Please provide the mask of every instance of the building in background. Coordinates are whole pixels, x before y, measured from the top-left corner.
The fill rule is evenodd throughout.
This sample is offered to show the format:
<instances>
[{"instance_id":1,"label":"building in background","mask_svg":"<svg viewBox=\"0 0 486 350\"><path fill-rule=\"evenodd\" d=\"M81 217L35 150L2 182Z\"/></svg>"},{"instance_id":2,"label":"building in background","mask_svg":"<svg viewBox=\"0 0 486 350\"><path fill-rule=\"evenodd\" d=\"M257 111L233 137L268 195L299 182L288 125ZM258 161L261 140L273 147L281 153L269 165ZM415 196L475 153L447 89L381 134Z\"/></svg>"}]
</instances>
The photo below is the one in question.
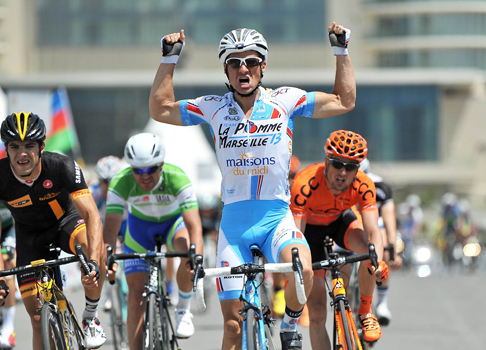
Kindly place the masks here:
<instances>
[{"instance_id":1,"label":"building in background","mask_svg":"<svg viewBox=\"0 0 486 350\"><path fill-rule=\"evenodd\" d=\"M486 1L343 0L339 2L322 0L249 0L245 1L209 0L0 0L0 87L6 92L22 89L55 89L62 84L67 88L84 158L88 164L107 154L122 155L124 145L129 136L144 129L149 119L148 96L155 72L160 62L160 36L185 28L187 43L177 69L175 83L176 98L180 99L209 93L222 94L226 92L224 75L217 54L217 46L223 34L236 27L252 27L262 32L269 43L269 68L263 81L268 88L291 84L309 90L332 91L335 63L327 38L327 26L334 20L352 29L350 50L355 68L358 87L356 109L344 116L331 118L324 123L301 119L294 130L294 152L306 164L324 159L323 142L331 131L340 128L351 129L364 135L369 142L373 171L381 174L397 186L438 186L469 195L471 200L483 203L486 196L486 178L482 175L486 169L486 139L482 133L486 128L485 108L486 30ZM181 144L191 141L182 139Z\"/></svg>"}]
</instances>

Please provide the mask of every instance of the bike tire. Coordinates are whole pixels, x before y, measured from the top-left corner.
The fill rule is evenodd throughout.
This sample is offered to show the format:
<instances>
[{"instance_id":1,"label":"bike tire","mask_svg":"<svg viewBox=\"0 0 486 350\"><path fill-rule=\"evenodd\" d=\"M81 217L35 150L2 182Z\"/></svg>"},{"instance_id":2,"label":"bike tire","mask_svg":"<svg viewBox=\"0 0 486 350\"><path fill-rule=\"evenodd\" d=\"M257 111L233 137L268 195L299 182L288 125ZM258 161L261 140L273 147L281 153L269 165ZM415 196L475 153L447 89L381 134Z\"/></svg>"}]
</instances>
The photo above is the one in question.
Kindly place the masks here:
<instances>
[{"instance_id":1,"label":"bike tire","mask_svg":"<svg viewBox=\"0 0 486 350\"><path fill-rule=\"evenodd\" d=\"M116 283L112 288L111 298L112 302L112 306L110 312L112 333L113 337L113 342L115 350L129 350L126 325L126 321L123 316L123 306L127 302L122 302L122 298L126 298L122 290L120 283Z\"/></svg>"},{"instance_id":2,"label":"bike tire","mask_svg":"<svg viewBox=\"0 0 486 350\"><path fill-rule=\"evenodd\" d=\"M85 345L84 336L84 332L79 323L75 313L74 308L71 302L67 301L68 305L68 309L66 311L65 320L67 323L69 331L69 337L67 338L68 346L70 350L82 350L86 349Z\"/></svg>"},{"instance_id":3,"label":"bike tire","mask_svg":"<svg viewBox=\"0 0 486 350\"><path fill-rule=\"evenodd\" d=\"M44 303L41 308L41 327L42 341L44 350L67 350L64 339L63 329L61 323L60 325L58 314L55 310L54 306L48 303Z\"/></svg>"},{"instance_id":4,"label":"bike tire","mask_svg":"<svg viewBox=\"0 0 486 350\"><path fill-rule=\"evenodd\" d=\"M155 294L151 293L148 298L146 308L144 327L145 334L144 335L144 350L170 350L170 342L168 338L168 331L166 327L162 326L162 322L160 311L161 311L159 302Z\"/></svg>"},{"instance_id":5,"label":"bike tire","mask_svg":"<svg viewBox=\"0 0 486 350\"><path fill-rule=\"evenodd\" d=\"M249 309L246 314L246 332L247 350L262 350L262 346L259 341L258 326L258 321L255 315L255 310Z\"/></svg>"}]
</instances>

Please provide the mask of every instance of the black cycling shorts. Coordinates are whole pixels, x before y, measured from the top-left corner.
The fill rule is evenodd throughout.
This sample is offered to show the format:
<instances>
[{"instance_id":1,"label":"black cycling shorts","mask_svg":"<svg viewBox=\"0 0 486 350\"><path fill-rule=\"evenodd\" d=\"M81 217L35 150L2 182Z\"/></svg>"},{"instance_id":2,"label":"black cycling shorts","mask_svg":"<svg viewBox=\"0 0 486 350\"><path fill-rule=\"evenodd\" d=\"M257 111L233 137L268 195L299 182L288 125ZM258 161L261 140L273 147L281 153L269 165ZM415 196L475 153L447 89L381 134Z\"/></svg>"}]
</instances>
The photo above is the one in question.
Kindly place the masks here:
<instances>
[{"instance_id":1,"label":"black cycling shorts","mask_svg":"<svg viewBox=\"0 0 486 350\"><path fill-rule=\"evenodd\" d=\"M350 208L342 213L337 220L328 225L314 225L306 224L305 231L305 237L310 247L312 258L312 262L317 262L325 259L324 246L324 241L327 235L338 245L342 248L350 250L345 243L345 236L352 224L356 221L361 221L361 218Z\"/></svg>"},{"instance_id":2,"label":"black cycling shorts","mask_svg":"<svg viewBox=\"0 0 486 350\"><path fill-rule=\"evenodd\" d=\"M33 261L41 259L49 260L49 245L53 244L57 247L61 248L64 252L71 254L75 254L74 249L74 239L78 233L86 229L85 223L79 213L73 211L60 219L56 225L47 231L39 235L27 234L17 231L17 266L23 266L28 265ZM36 294L35 278L34 273L22 273L17 275L17 279L22 298Z\"/></svg>"}]
</instances>

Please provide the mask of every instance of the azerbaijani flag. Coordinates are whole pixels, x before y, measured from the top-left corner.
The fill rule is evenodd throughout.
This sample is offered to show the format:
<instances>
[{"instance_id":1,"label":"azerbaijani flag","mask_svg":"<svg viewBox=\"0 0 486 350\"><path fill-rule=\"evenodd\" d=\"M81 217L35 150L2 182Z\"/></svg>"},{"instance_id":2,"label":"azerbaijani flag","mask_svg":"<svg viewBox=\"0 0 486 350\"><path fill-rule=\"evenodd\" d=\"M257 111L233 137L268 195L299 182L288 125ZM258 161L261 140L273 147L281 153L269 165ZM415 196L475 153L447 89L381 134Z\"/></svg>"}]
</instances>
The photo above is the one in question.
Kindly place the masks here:
<instances>
[{"instance_id":1,"label":"azerbaijani flag","mask_svg":"<svg viewBox=\"0 0 486 350\"><path fill-rule=\"evenodd\" d=\"M7 114L7 98L0 86L0 110L1 118L5 118ZM5 145L0 140L0 159L3 158L7 157L6 151L5 149Z\"/></svg>"},{"instance_id":2,"label":"azerbaijani flag","mask_svg":"<svg viewBox=\"0 0 486 350\"><path fill-rule=\"evenodd\" d=\"M0 159L8 157L7 156L7 155L4 143L2 142L0 142Z\"/></svg>"},{"instance_id":3,"label":"azerbaijani flag","mask_svg":"<svg viewBox=\"0 0 486 350\"><path fill-rule=\"evenodd\" d=\"M68 155L72 155L74 159L82 163L79 165L84 166L81 154L79 141L77 135L68 98L66 89L61 87L54 91L51 98L52 107L50 128L47 133L46 146L45 150L61 152Z\"/></svg>"}]
</instances>

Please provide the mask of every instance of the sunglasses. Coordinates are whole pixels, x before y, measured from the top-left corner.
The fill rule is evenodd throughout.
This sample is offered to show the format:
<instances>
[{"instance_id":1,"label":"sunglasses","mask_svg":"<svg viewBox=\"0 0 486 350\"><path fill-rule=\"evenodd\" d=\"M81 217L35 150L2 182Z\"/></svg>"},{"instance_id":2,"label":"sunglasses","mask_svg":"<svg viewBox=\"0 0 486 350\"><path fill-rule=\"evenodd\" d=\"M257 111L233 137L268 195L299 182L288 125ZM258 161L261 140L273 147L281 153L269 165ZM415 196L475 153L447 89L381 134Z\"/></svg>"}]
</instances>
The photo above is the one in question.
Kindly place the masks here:
<instances>
[{"instance_id":1,"label":"sunglasses","mask_svg":"<svg viewBox=\"0 0 486 350\"><path fill-rule=\"evenodd\" d=\"M135 174L142 175L145 173L148 175L152 174L159 170L161 166L159 165L154 166L145 168L136 168L132 167L131 169Z\"/></svg>"},{"instance_id":2,"label":"sunglasses","mask_svg":"<svg viewBox=\"0 0 486 350\"><path fill-rule=\"evenodd\" d=\"M357 163L346 163L336 159L328 158L329 162L334 168L339 170L343 168L344 167L347 172L351 172L356 170L359 168L359 164Z\"/></svg>"},{"instance_id":3,"label":"sunglasses","mask_svg":"<svg viewBox=\"0 0 486 350\"><path fill-rule=\"evenodd\" d=\"M250 57L248 58L230 58L225 61L226 65L231 68L238 68L240 67L243 62L247 68L249 68L257 66L263 61L261 58L257 57Z\"/></svg>"}]
</instances>

